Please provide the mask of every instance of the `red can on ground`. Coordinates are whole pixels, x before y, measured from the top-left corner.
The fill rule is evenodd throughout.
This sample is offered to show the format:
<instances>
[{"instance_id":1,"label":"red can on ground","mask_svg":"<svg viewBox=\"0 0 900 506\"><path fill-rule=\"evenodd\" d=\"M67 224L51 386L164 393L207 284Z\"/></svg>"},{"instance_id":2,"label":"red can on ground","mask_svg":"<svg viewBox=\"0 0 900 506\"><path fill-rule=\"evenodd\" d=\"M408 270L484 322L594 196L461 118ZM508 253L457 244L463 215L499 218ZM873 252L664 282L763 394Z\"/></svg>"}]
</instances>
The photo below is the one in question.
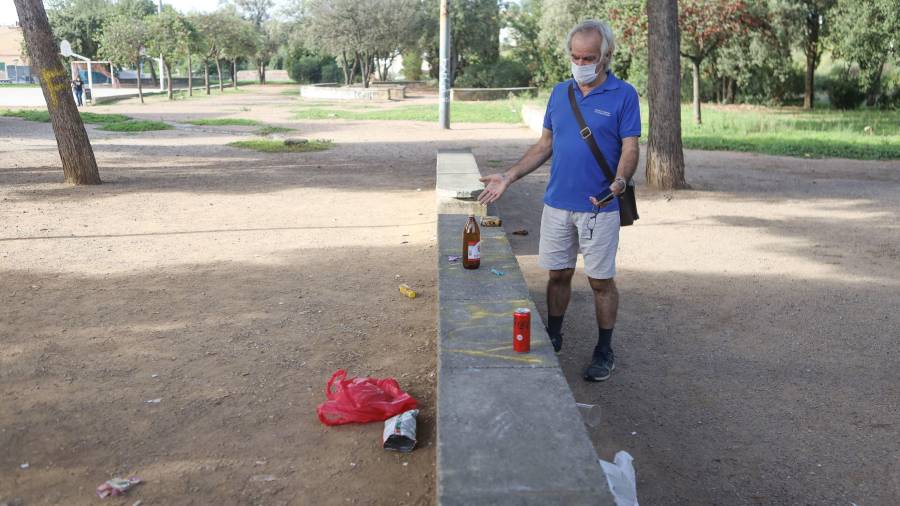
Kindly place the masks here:
<instances>
[{"instance_id":1,"label":"red can on ground","mask_svg":"<svg viewBox=\"0 0 900 506\"><path fill-rule=\"evenodd\" d=\"M527 308L517 308L514 313L513 330L513 351L520 353L526 353L530 352L530 338L531 316L531 311Z\"/></svg>"}]
</instances>

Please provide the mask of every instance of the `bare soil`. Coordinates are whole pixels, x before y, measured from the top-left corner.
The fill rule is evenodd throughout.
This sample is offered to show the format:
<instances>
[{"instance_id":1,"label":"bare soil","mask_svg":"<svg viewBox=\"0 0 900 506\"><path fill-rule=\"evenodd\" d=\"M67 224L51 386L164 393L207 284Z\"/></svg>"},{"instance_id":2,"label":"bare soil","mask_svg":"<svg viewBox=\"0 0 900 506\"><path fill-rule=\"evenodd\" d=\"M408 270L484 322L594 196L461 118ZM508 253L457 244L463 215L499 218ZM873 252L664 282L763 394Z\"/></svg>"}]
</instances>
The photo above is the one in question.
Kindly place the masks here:
<instances>
[{"instance_id":1,"label":"bare soil","mask_svg":"<svg viewBox=\"0 0 900 506\"><path fill-rule=\"evenodd\" d=\"M506 167L522 154L535 135L516 124L455 125L449 132L417 122L295 121L290 111L300 100L271 85L237 94L142 106L132 101L91 109L175 122L204 117L250 118L297 129L296 136L335 140L335 149L316 153L266 154L226 147L229 141L252 138L253 127L198 127L182 124L170 131L124 134L89 129L105 185L87 188L65 187L50 126L0 117L0 344L0 502L20 497L23 504L96 504L93 488L113 476L138 476L147 481L115 504L433 504L435 379L434 164L436 148L472 147L485 174ZM560 361L578 401L601 404L603 422L590 432L600 455L608 460L620 448L635 455L639 496L644 504L900 504L898 329L900 300L900 167L897 163L794 159L730 153L687 152L688 178L695 189L667 194L638 190L642 220L622 233L618 280L622 299L615 339L619 365L609 383L585 384L579 379L596 335L588 285L579 274L565 326L566 344ZM393 376L421 402L420 447L408 457L381 450L381 423L325 428L314 415L329 376L340 367L354 375ZM507 230L530 229L530 236L509 236L539 308L544 308L544 272L536 266L540 205L547 167L513 186L498 206ZM421 290L419 299L404 299L396 289L404 281Z\"/></svg>"}]
</instances>

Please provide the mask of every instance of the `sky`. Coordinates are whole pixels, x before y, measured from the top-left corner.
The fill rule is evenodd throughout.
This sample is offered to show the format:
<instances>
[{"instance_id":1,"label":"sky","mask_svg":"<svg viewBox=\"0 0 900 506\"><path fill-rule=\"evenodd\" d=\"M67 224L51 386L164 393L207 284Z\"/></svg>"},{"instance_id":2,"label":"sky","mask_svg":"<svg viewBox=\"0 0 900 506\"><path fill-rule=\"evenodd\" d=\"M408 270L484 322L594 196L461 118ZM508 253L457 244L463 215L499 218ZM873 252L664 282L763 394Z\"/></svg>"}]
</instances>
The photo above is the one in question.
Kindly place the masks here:
<instances>
[{"instance_id":1,"label":"sky","mask_svg":"<svg viewBox=\"0 0 900 506\"><path fill-rule=\"evenodd\" d=\"M178 10L182 12L199 11L203 12L215 10L219 4L219 0L163 0L164 4L173 6ZM17 13L14 4L12 0L0 0L0 25L14 25L18 19ZM276 6L284 3L280 1L276 1ZM44 2L46 7L48 2Z\"/></svg>"}]
</instances>

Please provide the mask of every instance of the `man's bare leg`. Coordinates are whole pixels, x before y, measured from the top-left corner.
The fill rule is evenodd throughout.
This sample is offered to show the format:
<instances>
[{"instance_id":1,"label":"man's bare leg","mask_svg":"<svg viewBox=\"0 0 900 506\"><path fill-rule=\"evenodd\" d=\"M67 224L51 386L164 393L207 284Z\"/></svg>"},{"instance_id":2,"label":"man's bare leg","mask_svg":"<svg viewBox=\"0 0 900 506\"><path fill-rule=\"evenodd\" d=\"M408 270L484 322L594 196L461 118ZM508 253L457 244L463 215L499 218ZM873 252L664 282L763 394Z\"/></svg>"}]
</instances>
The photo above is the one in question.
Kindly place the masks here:
<instances>
[{"instance_id":1,"label":"man's bare leg","mask_svg":"<svg viewBox=\"0 0 900 506\"><path fill-rule=\"evenodd\" d=\"M611 346L612 335L616 320L619 296L614 279L600 279L588 278L594 295L595 310L598 327L598 343L594 351L591 363L585 372L584 379L591 381L603 381L609 378L615 367L614 355Z\"/></svg>"},{"instance_id":2,"label":"man's bare leg","mask_svg":"<svg viewBox=\"0 0 900 506\"><path fill-rule=\"evenodd\" d=\"M562 340L561 328L563 318L571 297L571 283L574 272L574 269L549 270L549 276L547 288L548 324L547 329L554 349L557 353L561 350Z\"/></svg>"}]
</instances>

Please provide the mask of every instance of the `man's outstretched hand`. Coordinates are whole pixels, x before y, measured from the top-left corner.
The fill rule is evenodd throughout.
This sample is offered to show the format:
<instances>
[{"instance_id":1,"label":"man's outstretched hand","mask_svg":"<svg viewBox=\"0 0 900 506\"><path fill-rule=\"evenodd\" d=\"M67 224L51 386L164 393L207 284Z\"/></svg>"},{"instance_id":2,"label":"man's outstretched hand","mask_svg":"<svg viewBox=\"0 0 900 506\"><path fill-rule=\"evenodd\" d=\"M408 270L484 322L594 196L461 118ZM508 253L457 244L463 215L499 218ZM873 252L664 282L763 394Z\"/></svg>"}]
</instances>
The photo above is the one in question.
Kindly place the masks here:
<instances>
[{"instance_id":1,"label":"man's outstretched hand","mask_svg":"<svg viewBox=\"0 0 900 506\"><path fill-rule=\"evenodd\" d=\"M481 204L486 205L494 202L498 200L509 186L510 180L508 176L504 174L498 173L482 177L478 180L485 184L485 188L479 196L478 200Z\"/></svg>"}]
</instances>

